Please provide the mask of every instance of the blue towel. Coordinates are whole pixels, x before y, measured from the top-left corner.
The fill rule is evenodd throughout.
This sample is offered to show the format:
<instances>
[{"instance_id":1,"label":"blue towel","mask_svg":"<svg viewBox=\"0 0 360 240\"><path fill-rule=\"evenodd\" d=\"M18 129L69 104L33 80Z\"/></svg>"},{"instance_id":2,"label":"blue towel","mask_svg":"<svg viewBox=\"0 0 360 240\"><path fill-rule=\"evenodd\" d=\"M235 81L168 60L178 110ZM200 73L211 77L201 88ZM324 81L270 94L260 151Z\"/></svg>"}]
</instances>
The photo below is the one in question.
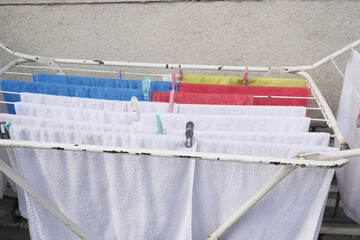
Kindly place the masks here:
<instances>
[{"instance_id":1,"label":"blue towel","mask_svg":"<svg viewBox=\"0 0 360 240\"><path fill-rule=\"evenodd\" d=\"M0 80L1 89L4 91L17 92L19 93L24 92L57 95L75 97L87 98L102 99L113 100L130 101L133 96L137 97L139 101L148 101L144 99L142 90L136 89L111 88L109 87L94 87L73 85L55 84L51 83L31 82L22 81L6 80ZM10 102L16 102L20 101L20 95L16 94L3 93L5 101ZM13 104L7 104L8 113L15 114L15 110ZM151 98L151 91L150 93L150 100Z\"/></svg>"},{"instance_id":2,"label":"blue towel","mask_svg":"<svg viewBox=\"0 0 360 240\"><path fill-rule=\"evenodd\" d=\"M33 82L44 82L62 84L76 85L96 87L104 87L123 88L138 89L142 89L142 81L136 80L113 79L99 78L86 77L78 76L60 75L48 74L33 74ZM150 91L165 92L170 92L172 89L172 82L156 81L151 82ZM177 83L175 86L175 90L177 93Z\"/></svg>"}]
</instances>

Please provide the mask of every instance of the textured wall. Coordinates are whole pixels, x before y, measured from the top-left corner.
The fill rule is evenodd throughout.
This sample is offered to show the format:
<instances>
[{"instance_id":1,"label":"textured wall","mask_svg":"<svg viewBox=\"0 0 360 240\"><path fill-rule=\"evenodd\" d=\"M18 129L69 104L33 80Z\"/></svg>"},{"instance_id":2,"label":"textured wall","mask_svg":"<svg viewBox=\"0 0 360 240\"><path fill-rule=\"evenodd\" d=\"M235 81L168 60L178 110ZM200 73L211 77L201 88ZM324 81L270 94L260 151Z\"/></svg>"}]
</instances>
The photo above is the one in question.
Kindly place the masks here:
<instances>
[{"instance_id":1,"label":"textured wall","mask_svg":"<svg viewBox=\"0 0 360 240\"><path fill-rule=\"evenodd\" d=\"M28 5L0 6L0 40L17 51L33 54L56 57L172 63L240 65L265 66L310 64L359 38L360 20L360 1L297 1L293 0L281 1L244 1L230 2L224 1L200 2L145 3L95 4L63 5ZM342 81L336 71L329 65L310 72L315 78L333 110L337 108ZM3 64L11 59L1 50L0 55ZM339 59L340 66L344 67L349 56L349 54Z\"/></svg>"}]
</instances>

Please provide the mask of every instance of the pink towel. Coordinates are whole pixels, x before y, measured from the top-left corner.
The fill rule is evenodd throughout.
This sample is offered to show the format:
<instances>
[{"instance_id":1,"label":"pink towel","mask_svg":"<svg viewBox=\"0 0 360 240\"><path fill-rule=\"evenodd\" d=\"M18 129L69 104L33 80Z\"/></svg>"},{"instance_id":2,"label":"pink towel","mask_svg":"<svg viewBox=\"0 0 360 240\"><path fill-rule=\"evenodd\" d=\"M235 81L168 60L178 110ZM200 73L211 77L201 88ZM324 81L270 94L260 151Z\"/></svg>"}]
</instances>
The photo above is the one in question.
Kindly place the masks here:
<instances>
[{"instance_id":1,"label":"pink towel","mask_svg":"<svg viewBox=\"0 0 360 240\"><path fill-rule=\"evenodd\" d=\"M277 87L255 86L246 86L224 85L202 84L198 84L178 83L178 89L179 93L205 93L228 94L246 94L258 96L281 96L304 97L310 97L310 88L294 87ZM309 107L309 99L302 99L280 98L260 98L254 97L253 105L266 105L289 106L300 106Z\"/></svg>"},{"instance_id":2,"label":"pink towel","mask_svg":"<svg viewBox=\"0 0 360 240\"><path fill-rule=\"evenodd\" d=\"M253 105L253 100L254 100L252 95L238 94L223 94L191 93L181 93L175 92L174 103L187 104L197 104L220 105ZM151 99L152 102L169 102L170 92L152 92Z\"/></svg>"}]
</instances>

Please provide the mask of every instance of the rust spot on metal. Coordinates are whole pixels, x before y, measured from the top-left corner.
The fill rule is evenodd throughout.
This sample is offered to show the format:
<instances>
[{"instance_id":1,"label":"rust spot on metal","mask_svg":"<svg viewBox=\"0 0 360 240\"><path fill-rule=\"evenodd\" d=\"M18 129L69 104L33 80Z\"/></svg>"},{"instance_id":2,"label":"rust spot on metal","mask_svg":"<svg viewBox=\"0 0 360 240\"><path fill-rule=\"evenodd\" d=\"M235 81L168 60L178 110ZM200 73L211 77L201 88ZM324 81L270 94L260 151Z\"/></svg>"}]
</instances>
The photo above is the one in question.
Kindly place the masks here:
<instances>
[{"instance_id":1,"label":"rust spot on metal","mask_svg":"<svg viewBox=\"0 0 360 240\"><path fill-rule=\"evenodd\" d=\"M104 65L104 62L101 60L93 60L93 61L98 63L100 65Z\"/></svg>"},{"instance_id":2,"label":"rust spot on metal","mask_svg":"<svg viewBox=\"0 0 360 240\"><path fill-rule=\"evenodd\" d=\"M53 147L50 149L60 150L64 150L64 148L60 147Z\"/></svg>"},{"instance_id":3,"label":"rust spot on metal","mask_svg":"<svg viewBox=\"0 0 360 240\"><path fill-rule=\"evenodd\" d=\"M103 150L104 153L120 153L127 154L130 153L126 151L122 151L110 150Z\"/></svg>"},{"instance_id":4,"label":"rust spot on metal","mask_svg":"<svg viewBox=\"0 0 360 240\"><path fill-rule=\"evenodd\" d=\"M80 146L78 144L74 144L74 146Z\"/></svg>"},{"instance_id":5,"label":"rust spot on metal","mask_svg":"<svg viewBox=\"0 0 360 240\"><path fill-rule=\"evenodd\" d=\"M223 67L221 66L217 68L219 69L217 70L222 70Z\"/></svg>"},{"instance_id":6,"label":"rust spot on metal","mask_svg":"<svg viewBox=\"0 0 360 240\"><path fill-rule=\"evenodd\" d=\"M270 164L279 165L280 165L280 162L269 162Z\"/></svg>"},{"instance_id":7,"label":"rust spot on metal","mask_svg":"<svg viewBox=\"0 0 360 240\"><path fill-rule=\"evenodd\" d=\"M190 158L188 159L193 158L198 159L202 159L202 157L195 156L181 155L173 155L173 157L186 158Z\"/></svg>"},{"instance_id":8,"label":"rust spot on metal","mask_svg":"<svg viewBox=\"0 0 360 240\"><path fill-rule=\"evenodd\" d=\"M167 70L169 67L169 65L167 63L166 66Z\"/></svg>"},{"instance_id":9,"label":"rust spot on metal","mask_svg":"<svg viewBox=\"0 0 360 240\"><path fill-rule=\"evenodd\" d=\"M275 162L269 162L270 164L277 165L293 165L291 163L287 163ZM263 161L260 161L261 164Z\"/></svg>"},{"instance_id":10,"label":"rust spot on metal","mask_svg":"<svg viewBox=\"0 0 360 240\"><path fill-rule=\"evenodd\" d=\"M141 155L151 155L151 153L141 153Z\"/></svg>"}]
</instances>

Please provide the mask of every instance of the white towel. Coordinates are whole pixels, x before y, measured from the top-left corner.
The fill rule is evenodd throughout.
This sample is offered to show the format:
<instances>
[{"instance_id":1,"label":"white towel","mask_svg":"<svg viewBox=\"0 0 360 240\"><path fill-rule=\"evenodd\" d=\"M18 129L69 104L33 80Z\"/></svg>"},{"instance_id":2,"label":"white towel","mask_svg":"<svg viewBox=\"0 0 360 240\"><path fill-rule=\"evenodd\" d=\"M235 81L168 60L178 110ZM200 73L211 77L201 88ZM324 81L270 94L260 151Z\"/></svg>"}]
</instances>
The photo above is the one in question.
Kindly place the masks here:
<instances>
[{"instance_id":1,"label":"white towel","mask_svg":"<svg viewBox=\"0 0 360 240\"><path fill-rule=\"evenodd\" d=\"M279 132L307 132L310 124L310 119L303 117L282 117L260 116L234 116L198 115L161 113L157 114L153 113L139 113L140 122L134 122L132 113L125 113L87 109L60 107L47 105L16 102L15 105L16 114L21 115L43 117L61 120L71 120L83 122L95 122L99 124L103 123L122 124L128 125L153 127L157 126L157 122L156 115L159 115L164 128L169 129L185 129L186 123L190 121L194 122L196 130L221 131L236 131Z\"/></svg>"},{"instance_id":2,"label":"white towel","mask_svg":"<svg viewBox=\"0 0 360 240\"><path fill-rule=\"evenodd\" d=\"M301 132L226 132L214 131L198 130L195 128L194 133L196 138L201 139L220 139L238 141L250 141L268 143L275 143L316 146L328 146L330 135L329 133ZM78 122L66 120L60 120L27 116L20 115L4 114L0 114L0 121L8 121L13 125L24 125L37 127L62 128L70 130L85 131L116 132L132 133L136 134L138 133L157 134L158 130L157 127L131 126L127 125L102 124L87 122ZM185 129L167 129L163 128L163 133L166 135L178 135L182 137L184 136Z\"/></svg>"},{"instance_id":3,"label":"white towel","mask_svg":"<svg viewBox=\"0 0 360 240\"><path fill-rule=\"evenodd\" d=\"M194 164L194 160L151 157L147 155L133 156L123 155L25 149L18 148L14 150L23 177L41 193L76 223L94 239L191 239L191 210ZM182 140L159 138L157 142L150 138L144 139L134 135L105 135L101 133L85 134L59 130L43 130L35 128L24 128L13 126L11 130L12 139L33 140L89 144L168 149L176 149L184 151L194 151L196 143L192 149L186 149ZM33 240L38 236L42 239L77 239L71 232L26 194L27 206L29 210L29 221Z\"/></svg>"},{"instance_id":4,"label":"white towel","mask_svg":"<svg viewBox=\"0 0 360 240\"><path fill-rule=\"evenodd\" d=\"M199 139L219 139L239 141L252 141L262 143L272 143L293 144L323 146L328 146L330 134L326 133L312 133L298 132L294 133L290 132L235 132L203 131L195 129L195 137ZM45 127L50 128L83 131L115 132L120 133L133 133L131 134L151 133L156 134L158 130L157 128L148 127L106 124L90 123L78 122L63 120L58 120L45 118L31 117L19 115L4 114L0 114L0 120L5 121L9 121L13 126L20 125L31 127ZM23 191L20 189L16 190L15 184L12 184L13 189L18 192L19 208L23 217L28 218ZM165 135L175 135L185 139L184 134L184 130L176 129L163 129ZM16 160L13 156L12 148L8 148L10 164L14 170L18 168Z\"/></svg>"},{"instance_id":5,"label":"white towel","mask_svg":"<svg viewBox=\"0 0 360 240\"><path fill-rule=\"evenodd\" d=\"M249 164L197 161L195 165L190 160L158 158L140 159L135 156L107 155L58 151L25 149L17 148L15 152L24 177L51 201L95 239L204 239L230 216L246 200L280 168L276 166L264 166ZM242 220L227 234L226 239L278 239L313 239L316 234L316 229L333 174L333 170L298 169L289 176L256 206L246 214ZM83 134L72 131L14 126L10 131L14 139L83 143L89 143L124 146L183 150L184 140L160 135L137 135L93 133ZM298 150L313 151L330 151L335 149L330 148L273 144L262 144L209 140L195 140L198 151L272 156L277 157L289 157ZM30 198L27 198L32 232L37 231L32 237L41 236L45 239L75 239L71 233ZM189 234L189 224L193 228ZM189 184L194 184L189 190Z\"/></svg>"},{"instance_id":6,"label":"white towel","mask_svg":"<svg viewBox=\"0 0 360 240\"><path fill-rule=\"evenodd\" d=\"M356 119L360 109L360 100L352 90L350 84L347 82L348 80L358 93L360 93L360 54L355 51L352 55L347 65L345 75L345 79L342 90L339 106L337 119L339 127L348 143L351 148L360 148L360 128L356 128ZM343 203L343 209L347 216L348 216L360 224L360 190L359 186L360 178L360 157L355 157L345 166L336 171L337 180Z\"/></svg>"},{"instance_id":7,"label":"white towel","mask_svg":"<svg viewBox=\"0 0 360 240\"><path fill-rule=\"evenodd\" d=\"M188 104L178 104L174 103L174 113L187 114L218 115L251 115L274 116L303 117L306 115L306 107L282 106L238 106L210 105ZM94 99L71 97L28 93L20 93L21 102L39 104L71 107L78 108L86 108L98 110L122 112L132 112L129 101L114 101L110 100ZM139 101L139 112L143 113L146 112L168 113L169 103L153 102L145 102Z\"/></svg>"},{"instance_id":8,"label":"white towel","mask_svg":"<svg viewBox=\"0 0 360 240\"><path fill-rule=\"evenodd\" d=\"M324 206L334 171L321 169L304 169L300 168L291 173L237 223L233 227L222 239L232 240L241 239L296 239L300 240L317 239L319 231L318 225L322 220L322 210ZM197 161L195 170L193 212L193 239L204 239L222 224L247 200L266 182L271 178L279 168L275 166L262 166L250 164L244 164ZM267 144L262 145L231 142L226 142L215 144L210 140L205 141L198 141L198 151L253 155L275 157L281 157L290 158L297 150L314 151L333 151L337 149L322 147L296 146L287 145Z\"/></svg>"}]
</instances>

